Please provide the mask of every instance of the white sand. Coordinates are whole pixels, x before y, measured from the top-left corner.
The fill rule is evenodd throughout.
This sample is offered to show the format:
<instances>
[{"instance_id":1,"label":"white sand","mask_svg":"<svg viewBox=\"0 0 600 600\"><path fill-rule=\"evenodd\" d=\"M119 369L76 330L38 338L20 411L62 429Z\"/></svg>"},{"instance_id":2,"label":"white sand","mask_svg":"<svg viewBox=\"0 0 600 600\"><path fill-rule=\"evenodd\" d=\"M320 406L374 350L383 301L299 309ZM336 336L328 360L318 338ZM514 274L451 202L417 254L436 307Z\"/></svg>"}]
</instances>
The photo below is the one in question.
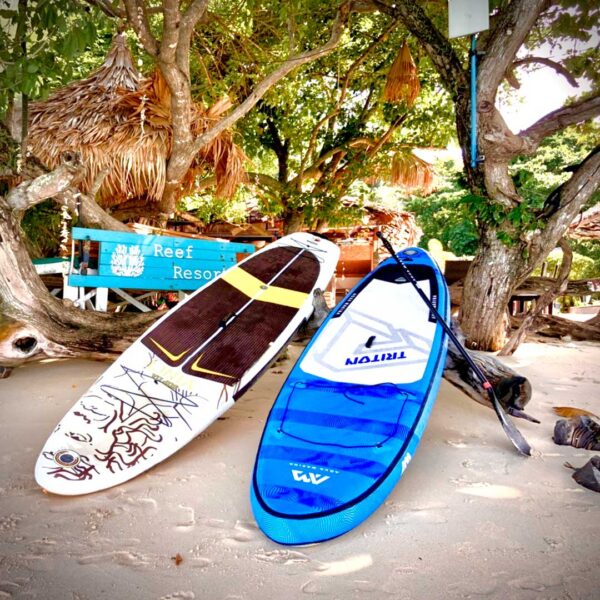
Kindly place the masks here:
<instances>
[{"instance_id":1,"label":"white sand","mask_svg":"<svg viewBox=\"0 0 600 600\"><path fill-rule=\"evenodd\" d=\"M537 453L529 459L519 457L505 437L493 411L473 402L445 381L420 448L405 475L383 506L358 528L337 539L309 547L281 547L266 539L253 522L248 491L255 452L266 416L283 377L282 369L271 369L224 418L172 458L142 476L116 488L88 496L64 498L43 494L32 477L36 456L54 425L107 365L83 361L57 362L18 368L9 379L0 381L0 598L60 600L178 599L182 600L326 598L415 599L493 598L498 599L600 599L600 495L576 485L564 461L582 466L594 453L554 444L551 439L554 425L553 405L570 405L600 412L600 346L589 343L527 344L506 361L531 379L535 394L528 411L543 420L541 425L517 422ZM173 558L179 553L184 560L177 566Z\"/></svg>"}]
</instances>

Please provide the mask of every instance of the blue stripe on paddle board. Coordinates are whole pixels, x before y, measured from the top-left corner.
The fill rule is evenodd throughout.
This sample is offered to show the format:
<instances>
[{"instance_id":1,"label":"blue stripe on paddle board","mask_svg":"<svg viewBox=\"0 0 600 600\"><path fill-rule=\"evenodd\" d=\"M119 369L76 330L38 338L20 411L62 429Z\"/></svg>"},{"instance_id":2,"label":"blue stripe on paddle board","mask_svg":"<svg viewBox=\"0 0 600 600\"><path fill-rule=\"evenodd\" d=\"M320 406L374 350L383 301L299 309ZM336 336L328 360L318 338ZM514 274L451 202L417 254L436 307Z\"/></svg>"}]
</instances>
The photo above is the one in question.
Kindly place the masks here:
<instances>
[{"instance_id":1,"label":"blue stripe on paddle board","mask_svg":"<svg viewBox=\"0 0 600 600\"><path fill-rule=\"evenodd\" d=\"M273 413L273 419L280 419L282 432L305 442L349 448L358 447L371 447L387 442L391 437L405 438L409 430L398 423L398 420L391 422L363 419L332 414L298 410L278 410ZM353 437L349 437L349 432L353 432ZM348 443L351 438L353 443Z\"/></svg>"},{"instance_id":2,"label":"blue stripe on paddle board","mask_svg":"<svg viewBox=\"0 0 600 600\"><path fill-rule=\"evenodd\" d=\"M295 447L288 445L276 445L266 444L261 451L261 460L272 461L284 461L288 462L293 451L294 460L293 464L302 465L309 465L313 463L317 454L322 461L327 463L330 469L343 471L353 471L372 479L379 477L386 470L387 466L385 463L365 459L359 456L344 453L322 452L323 451L316 452L306 448L299 447Z\"/></svg>"},{"instance_id":3,"label":"blue stripe on paddle board","mask_svg":"<svg viewBox=\"0 0 600 600\"><path fill-rule=\"evenodd\" d=\"M337 498L313 492L309 493L302 489L297 487L270 486L266 485L260 488L264 496L274 502L293 502L304 507L308 510L318 511L327 510L334 510L343 504L343 501Z\"/></svg>"}]
</instances>

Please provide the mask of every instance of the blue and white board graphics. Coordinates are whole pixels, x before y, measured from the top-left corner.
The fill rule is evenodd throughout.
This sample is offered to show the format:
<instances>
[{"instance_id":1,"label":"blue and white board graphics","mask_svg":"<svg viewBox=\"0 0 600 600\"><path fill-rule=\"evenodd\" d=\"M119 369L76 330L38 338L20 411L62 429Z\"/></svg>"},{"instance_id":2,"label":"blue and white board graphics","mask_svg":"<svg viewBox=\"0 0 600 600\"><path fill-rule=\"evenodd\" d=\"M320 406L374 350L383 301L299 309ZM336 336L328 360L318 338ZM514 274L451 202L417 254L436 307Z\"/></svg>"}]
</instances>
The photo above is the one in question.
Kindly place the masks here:
<instances>
[{"instance_id":1,"label":"blue and white board graphics","mask_svg":"<svg viewBox=\"0 0 600 600\"><path fill-rule=\"evenodd\" d=\"M447 338L442 327L394 259L390 257L363 279L329 315L301 355L288 376L270 412L257 453L251 488L251 504L258 525L269 538L281 544L304 544L322 541L344 534L370 516L389 494L414 456L438 392L447 350ZM443 276L429 255L419 248L409 248L398 254L417 281L418 285L446 320L449 313L449 295Z\"/></svg>"},{"instance_id":2,"label":"blue and white board graphics","mask_svg":"<svg viewBox=\"0 0 600 600\"><path fill-rule=\"evenodd\" d=\"M76 403L60 422L43 447L35 468L35 477L39 485L49 492L65 495L84 494L108 488L129 480L164 460L197 436L235 402L282 350L298 328L314 311L314 290L324 290L333 276L339 255L338 246L326 240L306 233L294 233L280 239L233 266L181 302L151 327L119 357Z\"/></svg>"}]
</instances>

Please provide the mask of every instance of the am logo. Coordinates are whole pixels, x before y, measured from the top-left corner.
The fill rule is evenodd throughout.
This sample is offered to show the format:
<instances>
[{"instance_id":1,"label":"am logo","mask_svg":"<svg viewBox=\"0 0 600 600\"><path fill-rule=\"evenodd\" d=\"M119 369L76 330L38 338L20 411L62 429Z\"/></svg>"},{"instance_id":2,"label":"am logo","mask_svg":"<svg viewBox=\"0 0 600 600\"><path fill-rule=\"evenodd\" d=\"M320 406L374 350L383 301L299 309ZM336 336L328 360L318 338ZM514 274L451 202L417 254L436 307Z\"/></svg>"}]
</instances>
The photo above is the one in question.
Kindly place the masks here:
<instances>
[{"instance_id":1,"label":"am logo","mask_svg":"<svg viewBox=\"0 0 600 600\"><path fill-rule=\"evenodd\" d=\"M292 474L295 481L306 483L314 485L319 485L330 479L330 476L318 474L313 472L306 473L303 471L292 469Z\"/></svg>"}]
</instances>

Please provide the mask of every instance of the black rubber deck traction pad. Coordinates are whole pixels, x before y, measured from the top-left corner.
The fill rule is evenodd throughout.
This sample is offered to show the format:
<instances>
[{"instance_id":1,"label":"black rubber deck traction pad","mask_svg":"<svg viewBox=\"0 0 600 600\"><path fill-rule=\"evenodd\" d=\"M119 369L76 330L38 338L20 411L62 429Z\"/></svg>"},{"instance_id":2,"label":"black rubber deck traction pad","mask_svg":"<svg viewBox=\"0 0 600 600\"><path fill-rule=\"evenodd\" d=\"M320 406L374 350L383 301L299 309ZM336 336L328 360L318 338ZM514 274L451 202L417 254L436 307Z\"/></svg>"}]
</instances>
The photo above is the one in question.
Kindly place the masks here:
<instances>
[{"instance_id":1,"label":"black rubber deck traction pad","mask_svg":"<svg viewBox=\"0 0 600 600\"><path fill-rule=\"evenodd\" d=\"M186 363L195 354L201 354L195 351L221 328L226 318L234 314L248 303L249 297L222 279L218 279L198 293L148 334L142 338L142 343L150 349L168 365L177 366ZM303 249L283 246L253 256L242 265L243 270L264 282L269 282L280 270L285 269L270 285L306 293L311 290L319 274L319 263L312 253L305 252L285 268ZM225 346L217 339L223 337L221 332L210 347L210 357L217 356L222 352L227 352L234 334L236 343L263 347L252 337L256 335L270 335L267 345L283 331L297 311L291 308L270 303L252 302L242 313L251 312L240 322L240 314L225 328L234 332L224 339ZM263 319L268 316L268 324L261 328L253 325L255 318ZM249 366L260 356L257 348L248 354L255 357L251 362L241 361ZM193 371L194 375L206 377L208 373ZM197 355L187 368L187 373L197 359ZM263 316L251 317L256 305L256 315ZM240 324L249 328L239 330ZM202 368L211 369L205 366L203 357ZM224 374L223 369L213 369ZM244 371L235 370L241 376ZM225 378L229 383L234 381L230 378ZM245 350L239 348L237 354ZM210 365L215 361L211 357ZM272 317L267 314L272 310Z\"/></svg>"}]
</instances>

